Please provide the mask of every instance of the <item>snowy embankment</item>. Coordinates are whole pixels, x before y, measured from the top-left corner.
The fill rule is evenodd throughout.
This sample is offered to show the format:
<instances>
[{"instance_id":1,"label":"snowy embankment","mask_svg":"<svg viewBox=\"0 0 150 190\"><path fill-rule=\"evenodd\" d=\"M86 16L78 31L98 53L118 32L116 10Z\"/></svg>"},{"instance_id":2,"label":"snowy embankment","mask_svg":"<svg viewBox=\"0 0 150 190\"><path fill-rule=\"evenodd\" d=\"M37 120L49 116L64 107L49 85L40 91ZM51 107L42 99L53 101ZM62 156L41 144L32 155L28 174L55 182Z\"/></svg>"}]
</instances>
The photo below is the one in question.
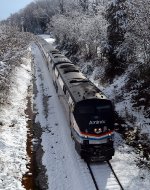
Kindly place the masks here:
<instances>
[{"instance_id":1,"label":"snowy embankment","mask_svg":"<svg viewBox=\"0 0 150 190\"><path fill-rule=\"evenodd\" d=\"M146 133L149 137L150 138L150 119L145 117L144 114L144 107L142 108L134 108L132 100L132 96L137 93L133 90L129 92L128 93L125 87L127 85L128 81L129 74L132 72L131 68L128 68L125 73L125 74L115 79L111 85L106 87L107 88L103 89L104 93L115 102L115 108L116 110L122 118L124 118L126 122L129 126L134 126L132 127L136 129L136 126L140 131L142 133Z\"/></svg>"},{"instance_id":2,"label":"snowy embankment","mask_svg":"<svg viewBox=\"0 0 150 190\"><path fill-rule=\"evenodd\" d=\"M26 168L26 165L29 161L26 150L27 130L27 121L28 119L25 113L26 105L27 107L27 102L26 98L28 93L28 86L30 85L31 75L31 56L22 58L22 63L18 66L15 69L10 90L11 93L9 99L9 104L5 104L0 106L0 190L21 190L26 189L22 185L22 179L23 175L29 170ZM1 67L5 65L5 64L1 62ZM1 72L5 70L5 66L4 68ZM30 48L29 51L30 53Z\"/></svg>"}]
</instances>

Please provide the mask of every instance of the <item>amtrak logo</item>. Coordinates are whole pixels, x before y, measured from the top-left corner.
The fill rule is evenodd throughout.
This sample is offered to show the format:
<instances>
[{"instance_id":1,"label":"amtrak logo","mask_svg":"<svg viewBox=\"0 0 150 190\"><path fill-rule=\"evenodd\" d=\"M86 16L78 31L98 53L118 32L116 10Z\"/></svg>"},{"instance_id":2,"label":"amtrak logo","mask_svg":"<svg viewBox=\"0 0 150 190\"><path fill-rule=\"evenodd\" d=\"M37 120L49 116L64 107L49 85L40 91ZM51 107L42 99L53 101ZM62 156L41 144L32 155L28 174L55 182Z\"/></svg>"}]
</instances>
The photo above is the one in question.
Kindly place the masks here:
<instances>
[{"instance_id":1,"label":"amtrak logo","mask_svg":"<svg viewBox=\"0 0 150 190\"><path fill-rule=\"evenodd\" d=\"M102 120L94 120L96 121L91 121L90 120L89 125L95 125L102 124L106 124L106 121Z\"/></svg>"}]
</instances>

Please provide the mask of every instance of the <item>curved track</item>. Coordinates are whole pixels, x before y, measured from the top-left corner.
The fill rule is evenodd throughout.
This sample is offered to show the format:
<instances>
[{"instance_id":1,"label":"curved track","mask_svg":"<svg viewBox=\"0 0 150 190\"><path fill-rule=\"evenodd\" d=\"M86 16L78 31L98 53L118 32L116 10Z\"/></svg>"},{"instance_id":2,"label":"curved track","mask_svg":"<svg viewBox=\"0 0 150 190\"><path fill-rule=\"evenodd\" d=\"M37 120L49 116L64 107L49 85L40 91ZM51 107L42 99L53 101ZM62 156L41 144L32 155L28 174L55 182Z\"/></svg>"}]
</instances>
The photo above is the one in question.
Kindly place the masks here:
<instances>
[{"instance_id":1,"label":"curved track","mask_svg":"<svg viewBox=\"0 0 150 190\"><path fill-rule=\"evenodd\" d=\"M102 190L106 189L115 190L124 190L124 189L115 172L110 162L108 161L109 162L99 163L88 163L87 161L87 165L93 181L96 190Z\"/></svg>"}]
</instances>

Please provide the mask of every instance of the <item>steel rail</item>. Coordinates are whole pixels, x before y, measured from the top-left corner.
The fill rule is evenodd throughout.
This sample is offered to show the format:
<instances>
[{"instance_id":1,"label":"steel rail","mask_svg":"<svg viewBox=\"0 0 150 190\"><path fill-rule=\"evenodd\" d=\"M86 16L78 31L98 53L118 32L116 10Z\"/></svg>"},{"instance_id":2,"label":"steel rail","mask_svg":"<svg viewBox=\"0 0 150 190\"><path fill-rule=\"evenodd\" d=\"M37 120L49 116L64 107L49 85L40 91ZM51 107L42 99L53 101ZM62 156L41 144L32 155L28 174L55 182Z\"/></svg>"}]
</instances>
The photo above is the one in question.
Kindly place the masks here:
<instances>
[{"instance_id":1,"label":"steel rail","mask_svg":"<svg viewBox=\"0 0 150 190\"><path fill-rule=\"evenodd\" d=\"M108 160L107 162L108 164L116 179L121 189L121 190L125 190L124 189L120 181L119 180L119 179L116 174L110 162Z\"/></svg>"},{"instance_id":2,"label":"steel rail","mask_svg":"<svg viewBox=\"0 0 150 190\"><path fill-rule=\"evenodd\" d=\"M95 186L96 190L100 190L98 186L95 178L89 163L87 162L86 162L91 175L93 181Z\"/></svg>"}]
</instances>

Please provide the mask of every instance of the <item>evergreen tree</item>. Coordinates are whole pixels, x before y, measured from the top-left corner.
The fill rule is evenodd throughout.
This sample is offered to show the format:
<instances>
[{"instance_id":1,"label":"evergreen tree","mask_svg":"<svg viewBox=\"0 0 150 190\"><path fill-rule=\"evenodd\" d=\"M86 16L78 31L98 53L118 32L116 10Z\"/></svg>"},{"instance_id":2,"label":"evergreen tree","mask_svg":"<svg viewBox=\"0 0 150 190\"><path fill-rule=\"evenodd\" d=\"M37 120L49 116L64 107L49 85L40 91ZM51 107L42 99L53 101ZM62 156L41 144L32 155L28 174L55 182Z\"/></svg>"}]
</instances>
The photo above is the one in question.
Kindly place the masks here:
<instances>
[{"instance_id":1,"label":"evergreen tree","mask_svg":"<svg viewBox=\"0 0 150 190\"><path fill-rule=\"evenodd\" d=\"M126 66L126 57L124 53L122 52L118 57L118 47L121 46L122 42L124 41L124 37L126 32L126 19L127 15L126 15L124 3L127 0L117 0L110 3L110 4L107 10L107 14L106 16L109 23L109 25L107 29L108 41L108 43L107 56L110 63L108 66L107 70L107 74L108 74L112 77L113 77L117 74L121 74L124 70Z\"/></svg>"}]
</instances>

